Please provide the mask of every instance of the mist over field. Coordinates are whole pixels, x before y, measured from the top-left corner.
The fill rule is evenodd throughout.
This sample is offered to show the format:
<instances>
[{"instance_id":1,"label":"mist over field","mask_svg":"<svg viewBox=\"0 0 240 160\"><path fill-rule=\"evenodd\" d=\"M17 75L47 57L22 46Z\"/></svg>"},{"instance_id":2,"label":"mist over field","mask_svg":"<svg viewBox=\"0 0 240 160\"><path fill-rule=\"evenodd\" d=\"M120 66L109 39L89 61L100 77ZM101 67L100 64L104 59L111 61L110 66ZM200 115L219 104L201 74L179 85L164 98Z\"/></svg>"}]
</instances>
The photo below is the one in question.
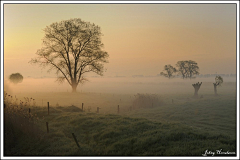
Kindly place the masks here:
<instances>
[{"instance_id":1,"label":"mist over field","mask_svg":"<svg viewBox=\"0 0 240 160\"><path fill-rule=\"evenodd\" d=\"M80 92L85 92L108 93L128 94L143 93L158 93L156 94L184 93L193 91L192 83L202 82L206 84L211 84L215 82L215 77L203 78L186 79L176 78L170 79L163 77L155 77L92 77L88 78L89 81L83 84L79 84L77 91ZM71 92L71 88L69 84L65 81L64 83L57 83L55 78L24 78L24 81L22 83L16 84L11 83L7 78L4 81L5 90L9 90L15 93L36 92ZM224 84L230 84L236 83L236 77L224 77ZM203 84L200 91L209 90ZM186 90L182 90L183 87Z\"/></svg>"},{"instance_id":2,"label":"mist over field","mask_svg":"<svg viewBox=\"0 0 240 160\"><path fill-rule=\"evenodd\" d=\"M194 89L192 84L199 82L203 83L200 88L199 92L199 96L205 96L214 95L214 91L213 87L214 77L204 78L185 79L177 78L170 79L159 76L154 77L88 77L89 81L83 84L79 84L77 89L77 93L72 93L70 85L66 82L61 84L56 82L56 78L25 78L22 83L16 84L11 83L7 78L4 82L5 91L14 96L16 96L20 99L24 100L24 97L30 97L35 98L37 105L44 106L46 105L48 101L55 106L55 104L59 104L64 106L75 105L81 108L81 103L87 102L91 103L97 100L100 102L105 102L109 97L96 98L95 95L117 95L121 96L125 95L129 96L133 96L137 94L156 94L159 96L169 95L167 96L184 95L192 99L194 93ZM236 94L236 77L224 77L224 82L222 86L218 88L218 92L221 96L221 94Z\"/></svg>"}]
</instances>

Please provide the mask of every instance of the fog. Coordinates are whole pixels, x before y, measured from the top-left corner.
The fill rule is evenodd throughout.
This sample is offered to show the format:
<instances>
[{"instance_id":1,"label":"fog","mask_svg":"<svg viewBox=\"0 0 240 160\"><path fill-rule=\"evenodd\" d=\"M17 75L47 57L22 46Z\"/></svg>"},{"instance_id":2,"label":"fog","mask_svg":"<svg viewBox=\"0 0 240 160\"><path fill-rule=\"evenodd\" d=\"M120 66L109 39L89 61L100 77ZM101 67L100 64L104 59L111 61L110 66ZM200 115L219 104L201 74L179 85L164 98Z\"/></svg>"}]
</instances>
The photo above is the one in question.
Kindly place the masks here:
<instances>
[{"instance_id":1,"label":"fog","mask_svg":"<svg viewBox=\"0 0 240 160\"><path fill-rule=\"evenodd\" d=\"M214 86L213 88L214 77L209 78L183 79L178 78L170 79L155 76L157 77L88 77L89 81L84 84L80 84L77 89L77 93L72 93L70 85L65 82L61 84L57 83L55 78L25 78L22 83L14 84L7 79L4 80L4 91L13 96L13 101L25 101L25 97L34 98L37 106L43 107L47 105L47 102L50 102L51 106L69 106L73 105L79 107L84 103L86 107L101 107L103 113L110 113L115 111L111 111L111 107L119 105L126 108L133 104L134 96L139 93L142 94L155 94L160 97L161 101L167 102L172 100L172 97L176 97L184 95L185 99L177 99L175 100L185 101L193 97L194 91L192 84L199 82L203 82L198 93L201 97L214 96ZM230 77L223 77L224 82L221 87L218 87L218 93L221 95L231 95L236 94L236 78Z\"/></svg>"},{"instance_id":2,"label":"fog","mask_svg":"<svg viewBox=\"0 0 240 160\"><path fill-rule=\"evenodd\" d=\"M135 94L139 93L160 94L178 94L193 93L194 89L192 86L192 83L203 82L198 94L204 93L213 92L213 87L214 77L206 78L184 79L176 78L172 79L168 79L163 77L155 77L92 77L88 78L89 81L83 84L78 85L77 91L81 93L102 93L125 94ZM22 83L14 84L5 78L4 83L4 90L10 93L19 95L25 93L39 93L52 92L50 93L62 92L64 93L71 92L71 86L66 82L59 84L55 78L25 78ZM224 77L224 82L222 88L231 90L235 88L236 91L236 78L232 77Z\"/></svg>"}]
</instances>

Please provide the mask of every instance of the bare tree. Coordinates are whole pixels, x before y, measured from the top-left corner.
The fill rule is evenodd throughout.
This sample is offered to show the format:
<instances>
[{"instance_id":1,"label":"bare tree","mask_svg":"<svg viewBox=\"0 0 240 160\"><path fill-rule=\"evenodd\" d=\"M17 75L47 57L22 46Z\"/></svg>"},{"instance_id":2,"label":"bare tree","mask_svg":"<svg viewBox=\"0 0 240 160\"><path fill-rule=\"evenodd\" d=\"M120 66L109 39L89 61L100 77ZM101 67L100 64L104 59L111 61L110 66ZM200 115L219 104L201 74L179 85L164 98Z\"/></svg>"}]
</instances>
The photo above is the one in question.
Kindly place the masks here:
<instances>
[{"instance_id":1,"label":"bare tree","mask_svg":"<svg viewBox=\"0 0 240 160\"><path fill-rule=\"evenodd\" d=\"M176 65L177 67L177 71L179 75L182 75L180 76L184 79L187 78L193 79L191 78L195 78L194 75L198 75L199 73L199 69L198 64L194 61L190 60L188 61L178 61Z\"/></svg>"},{"instance_id":2,"label":"bare tree","mask_svg":"<svg viewBox=\"0 0 240 160\"><path fill-rule=\"evenodd\" d=\"M103 75L104 67L103 63L107 63L108 53L102 50L103 48L103 43L101 42L101 38L102 34L99 26L92 24L89 22L85 22L78 18L66 20L54 23L48 26L44 29L45 35L43 39L43 47L37 51L37 57L32 59L31 59L30 63L36 63L43 67L49 66L50 67L48 71L55 70L57 75L57 81L62 82L65 80L71 85L73 92L76 92L76 89L79 83L82 83L87 80L83 75L89 72L94 72L99 75Z\"/></svg>"},{"instance_id":3,"label":"bare tree","mask_svg":"<svg viewBox=\"0 0 240 160\"><path fill-rule=\"evenodd\" d=\"M164 76L170 79L171 78L175 77L174 76L173 74L176 72L176 68L175 68L169 64L170 65L166 65L165 64L164 69L163 71L165 72L161 72L160 75Z\"/></svg>"},{"instance_id":4,"label":"bare tree","mask_svg":"<svg viewBox=\"0 0 240 160\"><path fill-rule=\"evenodd\" d=\"M223 78L221 76L217 75L215 78L215 83L213 83L214 87L214 92L216 96L218 95L217 92L217 86L221 86L221 85L223 82Z\"/></svg>"},{"instance_id":5,"label":"bare tree","mask_svg":"<svg viewBox=\"0 0 240 160\"><path fill-rule=\"evenodd\" d=\"M201 86L202 82L201 83L197 82L199 83L193 84L192 85L194 88L195 92L194 93L194 97L197 98L198 98L198 92Z\"/></svg>"}]
</instances>

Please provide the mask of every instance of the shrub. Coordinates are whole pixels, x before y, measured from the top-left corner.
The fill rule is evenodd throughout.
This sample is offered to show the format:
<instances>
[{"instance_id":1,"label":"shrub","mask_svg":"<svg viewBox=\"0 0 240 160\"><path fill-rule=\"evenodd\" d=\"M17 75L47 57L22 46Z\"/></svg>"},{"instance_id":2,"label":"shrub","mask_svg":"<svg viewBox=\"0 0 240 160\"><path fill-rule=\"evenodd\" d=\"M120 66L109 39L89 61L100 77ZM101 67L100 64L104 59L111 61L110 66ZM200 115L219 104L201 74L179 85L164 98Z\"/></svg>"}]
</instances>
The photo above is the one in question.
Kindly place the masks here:
<instances>
[{"instance_id":1,"label":"shrub","mask_svg":"<svg viewBox=\"0 0 240 160\"><path fill-rule=\"evenodd\" d=\"M13 73L15 74L11 74L9 77L10 81L16 84L19 83L21 83L23 80L23 76L19 73Z\"/></svg>"},{"instance_id":2,"label":"shrub","mask_svg":"<svg viewBox=\"0 0 240 160\"><path fill-rule=\"evenodd\" d=\"M133 108L150 108L160 106L162 103L159 99L158 95L154 94L141 94L137 93L139 94L133 96L136 98L134 98L133 103Z\"/></svg>"}]
</instances>

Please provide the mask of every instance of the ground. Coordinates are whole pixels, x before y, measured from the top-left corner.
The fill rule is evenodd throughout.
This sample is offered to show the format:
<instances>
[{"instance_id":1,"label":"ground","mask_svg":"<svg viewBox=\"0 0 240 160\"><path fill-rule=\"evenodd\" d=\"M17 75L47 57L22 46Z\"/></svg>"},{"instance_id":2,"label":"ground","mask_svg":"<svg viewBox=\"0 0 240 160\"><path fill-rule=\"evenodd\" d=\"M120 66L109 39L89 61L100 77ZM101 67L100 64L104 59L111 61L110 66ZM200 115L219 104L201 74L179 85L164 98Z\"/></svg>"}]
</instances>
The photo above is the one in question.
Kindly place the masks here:
<instances>
[{"instance_id":1,"label":"ground","mask_svg":"<svg viewBox=\"0 0 240 160\"><path fill-rule=\"evenodd\" d=\"M192 92L161 94L141 94L157 97L158 102L151 105L135 106L133 102L136 101L136 94L97 93L89 92L70 93L64 92L48 92L22 93L17 96L13 95L13 98L8 97L12 104L16 103L16 98L25 102L27 97L36 99L35 102L31 101L22 109L27 119L24 119L13 111L18 109L6 106L5 111L5 128L5 147L4 151L5 155L55 155L76 156L87 155L91 156L106 155L149 156L153 155L162 156L202 156L206 150L213 151L221 149L223 151L236 152L236 92L234 84L230 83L219 89L219 96L215 96L212 89L214 88L199 90L199 99L193 97L194 90L192 87ZM79 149L73 137L72 132L75 136L80 147ZM46 123L48 121L49 133L47 133ZM29 121L29 107L32 116ZM47 101L50 105L48 114ZM101 108L97 114L97 107ZM118 114L118 104L120 109Z\"/></svg>"}]
</instances>

